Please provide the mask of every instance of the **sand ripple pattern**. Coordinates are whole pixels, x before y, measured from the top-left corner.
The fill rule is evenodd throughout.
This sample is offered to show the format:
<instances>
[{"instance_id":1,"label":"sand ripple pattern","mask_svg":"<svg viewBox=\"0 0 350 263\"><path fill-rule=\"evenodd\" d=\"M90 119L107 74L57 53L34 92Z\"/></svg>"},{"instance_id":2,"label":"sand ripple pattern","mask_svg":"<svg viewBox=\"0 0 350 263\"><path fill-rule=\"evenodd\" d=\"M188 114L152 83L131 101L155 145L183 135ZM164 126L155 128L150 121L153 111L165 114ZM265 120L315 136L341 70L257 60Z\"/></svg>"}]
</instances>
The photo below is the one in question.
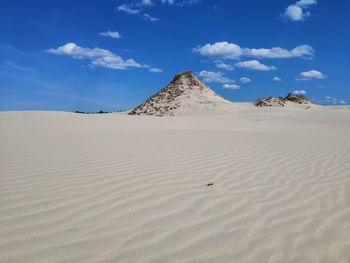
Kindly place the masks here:
<instances>
[{"instance_id":1,"label":"sand ripple pattern","mask_svg":"<svg viewBox=\"0 0 350 263\"><path fill-rule=\"evenodd\" d=\"M38 136L23 142L23 149L11 150L12 136L3 133L2 138L8 137L1 152L0 203L0 262L219 262L350 262L350 138L345 136L329 136L322 132L313 136L285 131L267 132L256 130L241 131L232 129L224 131L198 130L136 130L124 131L116 129L105 132L101 130L94 131L95 139L91 141L92 134L80 134L73 130L64 143L57 133L57 138ZM213 186L205 186L212 182Z\"/></svg>"}]
</instances>

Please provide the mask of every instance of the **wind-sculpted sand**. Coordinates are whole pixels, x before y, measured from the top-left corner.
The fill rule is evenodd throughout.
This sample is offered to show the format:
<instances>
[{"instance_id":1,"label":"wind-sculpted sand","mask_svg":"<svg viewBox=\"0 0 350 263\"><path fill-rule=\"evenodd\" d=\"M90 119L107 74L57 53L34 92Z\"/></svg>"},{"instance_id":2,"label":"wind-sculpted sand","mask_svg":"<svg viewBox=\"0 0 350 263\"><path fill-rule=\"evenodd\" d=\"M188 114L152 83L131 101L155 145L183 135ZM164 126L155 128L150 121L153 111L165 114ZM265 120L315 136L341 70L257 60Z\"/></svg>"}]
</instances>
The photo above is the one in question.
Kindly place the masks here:
<instances>
[{"instance_id":1,"label":"wind-sculpted sand","mask_svg":"<svg viewBox=\"0 0 350 263\"><path fill-rule=\"evenodd\" d=\"M233 113L203 116L173 117L131 116L120 114L90 115L54 112L0 112L1 173L0 178L0 262L242 262L350 262L350 110L344 107L335 109L320 107L306 110L298 108L257 108L241 103Z\"/></svg>"}]
</instances>

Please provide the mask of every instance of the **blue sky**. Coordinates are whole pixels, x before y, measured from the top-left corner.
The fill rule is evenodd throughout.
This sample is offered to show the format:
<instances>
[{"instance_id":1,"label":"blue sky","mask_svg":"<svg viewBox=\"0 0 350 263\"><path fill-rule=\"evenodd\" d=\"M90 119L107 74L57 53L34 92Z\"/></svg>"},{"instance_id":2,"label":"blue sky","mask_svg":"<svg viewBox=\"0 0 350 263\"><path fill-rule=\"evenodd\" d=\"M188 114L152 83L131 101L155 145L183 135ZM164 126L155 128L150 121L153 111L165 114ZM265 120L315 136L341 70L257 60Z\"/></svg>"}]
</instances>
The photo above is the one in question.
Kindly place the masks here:
<instances>
[{"instance_id":1,"label":"blue sky","mask_svg":"<svg viewBox=\"0 0 350 263\"><path fill-rule=\"evenodd\" d=\"M305 94L320 104L350 104L350 15L350 2L346 0L329 1L323 0L302 0L298 1L276 0L239 0L235 1L193 0L112 0L96 1L88 0L64 1L14 1L4 0L0 12L0 96L0 110L77 110L90 111L105 110L110 111L132 108L166 85L176 73L186 70L191 70L219 94L233 101L251 101L264 96L282 96L290 92Z\"/></svg>"}]
</instances>

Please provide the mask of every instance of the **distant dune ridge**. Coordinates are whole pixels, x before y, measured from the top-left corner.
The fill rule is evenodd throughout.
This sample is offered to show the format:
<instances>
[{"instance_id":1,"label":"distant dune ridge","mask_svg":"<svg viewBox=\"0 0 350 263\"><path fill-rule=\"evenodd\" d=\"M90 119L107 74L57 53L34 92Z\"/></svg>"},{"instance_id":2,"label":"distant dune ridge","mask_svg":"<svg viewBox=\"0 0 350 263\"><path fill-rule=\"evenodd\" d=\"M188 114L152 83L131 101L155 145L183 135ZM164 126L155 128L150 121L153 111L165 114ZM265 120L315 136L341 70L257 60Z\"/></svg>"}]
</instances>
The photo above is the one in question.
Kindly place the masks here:
<instances>
[{"instance_id":1,"label":"distant dune ridge","mask_svg":"<svg viewBox=\"0 0 350 263\"><path fill-rule=\"evenodd\" d=\"M255 106L262 107L283 107L290 103L302 104L311 106L312 105L316 105L310 101L306 96L289 93L286 97L277 97L279 98L274 97L258 98L254 103Z\"/></svg>"},{"instance_id":2,"label":"distant dune ridge","mask_svg":"<svg viewBox=\"0 0 350 263\"><path fill-rule=\"evenodd\" d=\"M229 112L235 110L238 104L225 99L216 93L201 81L190 71L186 71L176 75L172 81L164 88L149 98L143 103L132 110L128 115L143 115L166 116L191 115L212 113ZM259 107L284 107L290 105L297 106L295 105L307 106L307 108L314 105L306 96L289 93L286 97L274 97L258 98L252 105Z\"/></svg>"},{"instance_id":3,"label":"distant dune ridge","mask_svg":"<svg viewBox=\"0 0 350 263\"><path fill-rule=\"evenodd\" d=\"M225 99L217 94L202 82L190 71L186 71L176 75L172 81L163 89L146 100L145 102L138 106L129 113L131 115L147 115L164 116L187 115L192 113L218 111L218 112L228 110L233 104L232 102Z\"/></svg>"}]
</instances>

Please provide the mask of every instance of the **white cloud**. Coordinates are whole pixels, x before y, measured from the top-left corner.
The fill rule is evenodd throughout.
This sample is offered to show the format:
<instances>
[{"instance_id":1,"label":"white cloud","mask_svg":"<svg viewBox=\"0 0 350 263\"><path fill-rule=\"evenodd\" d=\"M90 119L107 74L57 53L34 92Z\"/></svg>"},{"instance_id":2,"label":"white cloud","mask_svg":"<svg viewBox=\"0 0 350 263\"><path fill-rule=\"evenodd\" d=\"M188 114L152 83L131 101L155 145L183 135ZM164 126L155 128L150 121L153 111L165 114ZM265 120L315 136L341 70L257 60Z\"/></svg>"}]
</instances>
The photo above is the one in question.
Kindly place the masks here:
<instances>
[{"instance_id":1,"label":"white cloud","mask_svg":"<svg viewBox=\"0 0 350 263\"><path fill-rule=\"evenodd\" d=\"M126 4L121 4L123 5L118 6L118 10L126 13L129 14L135 15L139 13L141 11L138 9L134 8L130 5Z\"/></svg>"},{"instance_id":2,"label":"white cloud","mask_svg":"<svg viewBox=\"0 0 350 263\"><path fill-rule=\"evenodd\" d=\"M149 71L152 72L157 73L161 73L162 71L162 69L156 68L150 68Z\"/></svg>"},{"instance_id":3,"label":"white cloud","mask_svg":"<svg viewBox=\"0 0 350 263\"><path fill-rule=\"evenodd\" d=\"M234 65L239 68L251 70L264 71L276 70L277 68L273 66L268 66L256 60L249 60L251 61L238 62Z\"/></svg>"},{"instance_id":4,"label":"white cloud","mask_svg":"<svg viewBox=\"0 0 350 263\"><path fill-rule=\"evenodd\" d=\"M211 82L224 83L234 82L234 81L224 76L225 75L221 72L202 71L201 71L199 74L203 81L207 82Z\"/></svg>"},{"instance_id":5,"label":"white cloud","mask_svg":"<svg viewBox=\"0 0 350 263\"><path fill-rule=\"evenodd\" d=\"M297 80L302 80L319 79L324 79L327 77L324 74L319 71L315 70L311 70L306 72L301 72L297 78Z\"/></svg>"},{"instance_id":6,"label":"white cloud","mask_svg":"<svg viewBox=\"0 0 350 263\"><path fill-rule=\"evenodd\" d=\"M131 59L124 60L120 57L115 55L111 56L106 56L98 57L92 60L90 65L92 66L103 67L113 69L120 69L118 70L127 69L133 67L138 68L147 67L146 65L142 65L136 62L135 60Z\"/></svg>"},{"instance_id":7,"label":"white cloud","mask_svg":"<svg viewBox=\"0 0 350 263\"><path fill-rule=\"evenodd\" d=\"M336 104L340 105L338 104L344 105L348 103L344 100L337 98L329 96L326 96L323 101L324 102L327 104L333 104L338 105Z\"/></svg>"},{"instance_id":8,"label":"white cloud","mask_svg":"<svg viewBox=\"0 0 350 263\"><path fill-rule=\"evenodd\" d=\"M286 9L283 15L284 15L284 17L292 21L303 21L307 19L310 15L310 12L304 12L302 8L299 6L292 4L294 5L289 5Z\"/></svg>"},{"instance_id":9,"label":"white cloud","mask_svg":"<svg viewBox=\"0 0 350 263\"><path fill-rule=\"evenodd\" d=\"M146 13L144 13L144 10L149 7L154 6L155 4L154 0L135 0L128 3L125 3L118 6L118 10L127 14L134 15L140 14L140 15L144 20L151 21L158 21L159 19L160 18L153 17L150 15ZM167 4L173 6L186 6L190 5L195 4L201 1L202 0L161 0L160 2L164 4Z\"/></svg>"},{"instance_id":10,"label":"white cloud","mask_svg":"<svg viewBox=\"0 0 350 263\"><path fill-rule=\"evenodd\" d=\"M53 54L60 55L67 55L77 59L90 59L103 56L112 56L113 54L109 51L104 49L96 48L91 49L89 48L84 48L79 46L74 43L68 43L55 49L52 48L47 50L46 51Z\"/></svg>"},{"instance_id":11,"label":"white cloud","mask_svg":"<svg viewBox=\"0 0 350 263\"><path fill-rule=\"evenodd\" d=\"M296 5L303 7L308 7L310 5L317 4L317 1L315 0L300 0L296 2Z\"/></svg>"},{"instance_id":12,"label":"white cloud","mask_svg":"<svg viewBox=\"0 0 350 263\"><path fill-rule=\"evenodd\" d=\"M150 68L150 66L141 64L137 62L133 59L127 59L125 60L121 57L115 54L108 50L99 48L87 48L81 47L73 43L68 43L55 49L53 48L46 50L46 52L57 55L64 55L69 56L75 59L86 59L90 60L90 66L103 67L113 69L117 69L122 70L130 68Z\"/></svg>"},{"instance_id":13,"label":"white cloud","mask_svg":"<svg viewBox=\"0 0 350 263\"><path fill-rule=\"evenodd\" d=\"M274 47L270 49L263 48L257 49L254 48L250 49L244 49L244 54L247 56L255 57L260 58L309 58L314 56L314 51L312 47L307 45L301 45L289 50L288 50L278 47Z\"/></svg>"},{"instance_id":14,"label":"white cloud","mask_svg":"<svg viewBox=\"0 0 350 263\"><path fill-rule=\"evenodd\" d=\"M299 58L304 57L309 58L314 56L314 51L312 47L307 45L301 45L296 47L291 50L287 50L279 47L275 47L270 49L262 48L258 49L252 48L254 49L245 49L244 53L248 56L260 58Z\"/></svg>"},{"instance_id":15,"label":"white cloud","mask_svg":"<svg viewBox=\"0 0 350 263\"><path fill-rule=\"evenodd\" d=\"M142 0L137 4L140 6L152 6L155 4L151 1L153 0Z\"/></svg>"},{"instance_id":16,"label":"white cloud","mask_svg":"<svg viewBox=\"0 0 350 263\"><path fill-rule=\"evenodd\" d=\"M239 85L233 84L224 84L223 87L225 89L232 89L233 90L238 89L241 87Z\"/></svg>"},{"instance_id":17,"label":"white cloud","mask_svg":"<svg viewBox=\"0 0 350 263\"><path fill-rule=\"evenodd\" d=\"M272 78L274 79L272 80L277 81L282 81L282 79L280 77L276 76Z\"/></svg>"},{"instance_id":18,"label":"white cloud","mask_svg":"<svg viewBox=\"0 0 350 263\"><path fill-rule=\"evenodd\" d=\"M119 32L115 31L105 31L107 32L103 32L99 33L99 35L107 37L109 37L113 38L118 39L122 37Z\"/></svg>"},{"instance_id":19,"label":"white cloud","mask_svg":"<svg viewBox=\"0 0 350 263\"><path fill-rule=\"evenodd\" d=\"M230 59L237 60L241 57L269 58L309 58L314 56L314 51L312 47L307 45L302 45L298 46L293 49L289 50L278 47L268 48L243 48L236 44L224 41L222 42L217 42L213 44L207 44L193 49L193 52L197 53L203 56L219 59Z\"/></svg>"},{"instance_id":20,"label":"white cloud","mask_svg":"<svg viewBox=\"0 0 350 263\"><path fill-rule=\"evenodd\" d=\"M289 5L286 9L282 15L282 17L283 17L291 21L304 21L310 16L310 12L305 10L306 9L311 5L317 4L317 1L315 0L302 0L298 1L294 4Z\"/></svg>"},{"instance_id":21,"label":"white cloud","mask_svg":"<svg viewBox=\"0 0 350 263\"><path fill-rule=\"evenodd\" d=\"M201 47L198 47L192 50L196 53L199 53L200 55L214 58L233 59L239 59L239 57L243 55L242 48L236 44L232 43L229 43L225 41L223 42L217 42L213 44L207 44Z\"/></svg>"},{"instance_id":22,"label":"white cloud","mask_svg":"<svg viewBox=\"0 0 350 263\"><path fill-rule=\"evenodd\" d=\"M224 63L220 61L216 61L218 62L215 62L215 66L218 68L223 69L230 71L234 70L234 67L231 65Z\"/></svg>"},{"instance_id":23,"label":"white cloud","mask_svg":"<svg viewBox=\"0 0 350 263\"><path fill-rule=\"evenodd\" d=\"M250 83L251 81L251 79L247 77L241 77L240 79L240 83L241 82L245 84L246 83Z\"/></svg>"},{"instance_id":24,"label":"white cloud","mask_svg":"<svg viewBox=\"0 0 350 263\"><path fill-rule=\"evenodd\" d=\"M296 95L305 95L308 93L304 90L294 90L292 93Z\"/></svg>"},{"instance_id":25,"label":"white cloud","mask_svg":"<svg viewBox=\"0 0 350 263\"><path fill-rule=\"evenodd\" d=\"M159 18L154 17L148 14L149 13L144 13L142 17L143 19L147 21L154 22L159 21Z\"/></svg>"}]
</instances>

